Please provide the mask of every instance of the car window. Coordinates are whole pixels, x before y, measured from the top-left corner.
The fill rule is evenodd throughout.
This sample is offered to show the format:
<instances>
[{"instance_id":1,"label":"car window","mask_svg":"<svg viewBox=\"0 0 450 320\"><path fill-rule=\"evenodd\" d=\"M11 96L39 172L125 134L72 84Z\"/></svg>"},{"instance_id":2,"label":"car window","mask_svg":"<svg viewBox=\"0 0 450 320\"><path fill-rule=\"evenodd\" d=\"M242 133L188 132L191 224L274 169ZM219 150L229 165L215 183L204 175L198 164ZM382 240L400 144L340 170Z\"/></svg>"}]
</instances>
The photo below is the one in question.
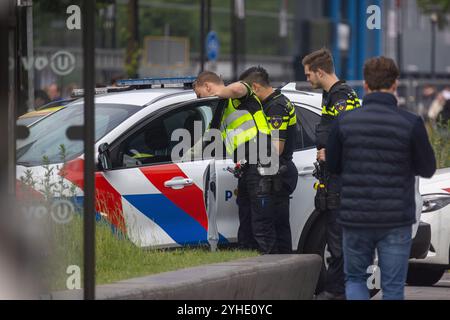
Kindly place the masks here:
<instances>
[{"instance_id":1,"label":"car window","mask_svg":"<svg viewBox=\"0 0 450 320\"><path fill-rule=\"evenodd\" d=\"M172 135L176 129L185 129L189 132L190 144L191 146L200 141L205 131L210 125L218 105L219 101L208 101L180 107L154 119L149 123L128 137L120 143L118 152L113 150L113 168L127 168L160 163L168 163L172 162L171 156L173 148L181 141L172 141ZM194 131L197 124L197 132Z\"/></svg>"},{"instance_id":2,"label":"car window","mask_svg":"<svg viewBox=\"0 0 450 320\"><path fill-rule=\"evenodd\" d=\"M296 105L297 124L297 143L296 150L301 150L310 148L316 146L315 137L315 127L319 124L320 120L320 116L317 114L305 108L300 105Z\"/></svg>"},{"instance_id":3,"label":"car window","mask_svg":"<svg viewBox=\"0 0 450 320\"><path fill-rule=\"evenodd\" d=\"M84 108L83 104L76 104L63 109L48 116L29 128L30 134L26 139L18 141L17 152L17 163L27 166L35 166L42 165L43 161L43 157L47 157L50 164L53 164L62 162L61 149L62 144L65 149L65 160L68 161L82 154L84 145L82 140L71 140L66 136L66 132L69 127L82 125L84 121ZM95 139L97 141L137 111L142 108L138 106L110 104L95 104Z\"/></svg>"}]
</instances>

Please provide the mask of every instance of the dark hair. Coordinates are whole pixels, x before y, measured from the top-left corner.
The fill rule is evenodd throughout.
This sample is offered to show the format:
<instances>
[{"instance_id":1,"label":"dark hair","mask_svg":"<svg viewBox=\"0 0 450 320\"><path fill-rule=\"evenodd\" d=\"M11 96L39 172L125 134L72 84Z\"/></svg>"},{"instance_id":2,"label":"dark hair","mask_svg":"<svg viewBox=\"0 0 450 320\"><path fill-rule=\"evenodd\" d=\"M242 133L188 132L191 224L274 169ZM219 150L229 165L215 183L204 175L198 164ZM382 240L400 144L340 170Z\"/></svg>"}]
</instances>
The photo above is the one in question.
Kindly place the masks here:
<instances>
[{"instance_id":1,"label":"dark hair","mask_svg":"<svg viewBox=\"0 0 450 320\"><path fill-rule=\"evenodd\" d=\"M400 73L398 68L396 64L392 59L382 56L368 59L364 65L364 78L370 90L374 91L384 89L390 89L394 84L399 77Z\"/></svg>"},{"instance_id":2,"label":"dark hair","mask_svg":"<svg viewBox=\"0 0 450 320\"><path fill-rule=\"evenodd\" d=\"M35 90L34 96L35 94L35 99L41 98L39 99L41 99L46 103L50 102L50 100L47 94L44 90Z\"/></svg>"},{"instance_id":3,"label":"dark hair","mask_svg":"<svg viewBox=\"0 0 450 320\"><path fill-rule=\"evenodd\" d=\"M251 85L254 83L260 84L264 87L269 87L270 83L269 76L267 72L263 67L259 66L255 66L250 68L243 72L239 78L240 81L243 81Z\"/></svg>"},{"instance_id":4,"label":"dark hair","mask_svg":"<svg viewBox=\"0 0 450 320\"><path fill-rule=\"evenodd\" d=\"M224 83L220 76L219 77L216 73L208 71L204 71L199 74L195 82L194 83L194 87L198 85L201 86L205 83L207 82L211 82L217 84L222 84Z\"/></svg>"},{"instance_id":5,"label":"dark hair","mask_svg":"<svg viewBox=\"0 0 450 320\"><path fill-rule=\"evenodd\" d=\"M121 74L116 74L112 76L111 79L110 85L117 85L117 81L120 80L124 79L127 77Z\"/></svg>"},{"instance_id":6,"label":"dark hair","mask_svg":"<svg viewBox=\"0 0 450 320\"><path fill-rule=\"evenodd\" d=\"M333 56L329 50L325 48L316 51L304 57L302 61L303 66L308 65L311 71L316 72L320 69L329 74L333 74L335 71L333 60Z\"/></svg>"}]
</instances>

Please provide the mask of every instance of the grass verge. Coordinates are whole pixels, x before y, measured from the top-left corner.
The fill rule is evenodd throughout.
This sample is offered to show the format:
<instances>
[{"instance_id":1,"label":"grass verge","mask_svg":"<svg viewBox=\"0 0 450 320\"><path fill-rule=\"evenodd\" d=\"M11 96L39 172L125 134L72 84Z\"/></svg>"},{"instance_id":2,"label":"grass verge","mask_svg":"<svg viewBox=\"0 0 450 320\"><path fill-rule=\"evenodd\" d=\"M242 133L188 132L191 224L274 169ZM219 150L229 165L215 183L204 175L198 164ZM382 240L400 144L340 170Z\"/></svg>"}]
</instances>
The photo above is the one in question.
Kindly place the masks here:
<instances>
[{"instance_id":1,"label":"grass verge","mask_svg":"<svg viewBox=\"0 0 450 320\"><path fill-rule=\"evenodd\" d=\"M147 249L139 248L130 242L122 237L112 234L109 227L104 224L97 227L96 250L97 248L97 284L108 283L124 279L153 274L170 271L201 265L229 261L242 258L257 256L257 252L233 250L220 250L216 252L210 252L207 247L193 248L185 248L161 250Z\"/></svg>"},{"instance_id":2,"label":"grass verge","mask_svg":"<svg viewBox=\"0 0 450 320\"><path fill-rule=\"evenodd\" d=\"M258 256L257 252L252 251L228 250L220 250L216 252L210 252L207 247L168 249L162 250L139 248L120 233L112 231L110 225L103 221L98 221L96 225L96 284L105 284L136 277L149 275L202 265L230 261L242 258ZM50 283L50 291L67 290L66 282L69 276L67 272L68 266L82 266L82 245L83 241L82 236L83 219L77 214L69 224L61 225L53 225L52 236L53 252L49 260L50 266L44 269L49 271L45 276Z\"/></svg>"}]
</instances>

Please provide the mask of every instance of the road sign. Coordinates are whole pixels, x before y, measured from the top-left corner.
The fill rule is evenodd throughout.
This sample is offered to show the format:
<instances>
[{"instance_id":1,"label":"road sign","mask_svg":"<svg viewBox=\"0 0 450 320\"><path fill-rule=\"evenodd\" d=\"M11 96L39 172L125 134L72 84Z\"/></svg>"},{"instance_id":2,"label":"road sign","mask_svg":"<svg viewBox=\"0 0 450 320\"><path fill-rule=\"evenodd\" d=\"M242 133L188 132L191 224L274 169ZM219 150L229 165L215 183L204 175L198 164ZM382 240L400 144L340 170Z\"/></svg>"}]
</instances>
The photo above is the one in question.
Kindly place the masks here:
<instances>
[{"instance_id":1,"label":"road sign","mask_svg":"<svg viewBox=\"0 0 450 320\"><path fill-rule=\"evenodd\" d=\"M209 61L216 61L218 57L219 53L220 47L219 39L217 33L213 31L210 31L207 36L206 41L206 47L207 57Z\"/></svg>"}]
</instances>

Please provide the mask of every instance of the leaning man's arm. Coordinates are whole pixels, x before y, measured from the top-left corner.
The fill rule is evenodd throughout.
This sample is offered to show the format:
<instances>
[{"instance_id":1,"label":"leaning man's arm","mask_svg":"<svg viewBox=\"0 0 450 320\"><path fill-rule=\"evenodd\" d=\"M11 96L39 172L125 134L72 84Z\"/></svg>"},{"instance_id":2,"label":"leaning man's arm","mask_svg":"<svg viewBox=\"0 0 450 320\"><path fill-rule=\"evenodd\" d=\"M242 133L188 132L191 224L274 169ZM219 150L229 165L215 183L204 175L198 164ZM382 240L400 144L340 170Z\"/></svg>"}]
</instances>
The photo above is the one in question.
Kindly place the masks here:
<instances>
[{"instance_id":1,"label":"leaning man's arm","mask_svg":"<svg viewBox=\"0 0 450 320\"><path fill-rule=\"evenodd\" d=\"M227 99L229 98L234 99L238 99L244 97L248 94L248 90L246 86L242 83L240 82L236 82L227 86L222 88L222 89L215 93L215 95L221 98Z\"/></svg>"}]
</instances>

